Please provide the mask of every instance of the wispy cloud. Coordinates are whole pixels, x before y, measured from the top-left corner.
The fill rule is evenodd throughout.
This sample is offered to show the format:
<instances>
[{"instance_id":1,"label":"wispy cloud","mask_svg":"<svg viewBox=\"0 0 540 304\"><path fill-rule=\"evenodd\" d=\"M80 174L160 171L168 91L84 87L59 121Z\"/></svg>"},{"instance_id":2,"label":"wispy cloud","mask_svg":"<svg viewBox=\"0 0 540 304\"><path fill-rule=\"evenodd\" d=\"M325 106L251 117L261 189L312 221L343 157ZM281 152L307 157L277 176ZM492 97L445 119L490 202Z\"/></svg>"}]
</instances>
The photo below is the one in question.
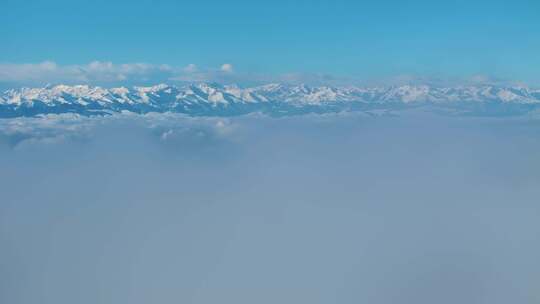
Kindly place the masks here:
<instances>
[{"instance_id":1,"label":"wispy cloud","mask_svg":"<svg viewBox=\"0 0 540 304\"><path fill-rule=\"evenodd\" d=\"M176 72L174 76L170 78L171 81L184 82L199 82L203 81L229 84L231 83L251 85L255 84L278 83L283 83L298 84L303 83L315 85L335 85L358 84L360 81L351 77L336 76L325 73L304 73L292 72L275 74L265 73L260 73L237 70L233 64L226 63L217 68L200 68L193 63Z\"/></svg>"},{"instance_id":2,"label":"wispy cloud","mask_svg":"<svg viewBox=\"0 0 540 304\"><path fill-rule=\"evenodd\" d=\"M53 61L45 61L38 63L0 63L0 83L6 83L16 85L41 85L49 83L65 83L70 84L79 83L98 84L141 83L151 84L161 82L197 82L201 81L234 82L243 82L251 77L245 73L236 73L233 64L225 63L217 67L200 67L193 63L180 67L176 67L165 64L135 63L115 63L108 61L95 61L85 64L61 65Z\"/></svg>"},{"instance_id":3,"label":"wispy cloud","mask_svg":"<svg viewBox=\"0 0 540 304\"><path fill-rule=\"evenodd\" d=\"M436 75L427 75L401 74L387 77L375 78L355 76L335 75L327 73L305 72L267 73L245 71L230 63L224 63L215 67L200 66L193 63L183 66L174 66L166 64L136 63L115 63L108 61L94 61L84 64L61 65L53 61L46 61L38 63L0 63L0 85L9 86L43 85L48 83L85 84L112 86L117 85L144 85L165 82L175 83L182 82L217 82L227 84L234 83L244 85L250 85L277 82L297 84L302 83L314 85L383 85L424 84L445 86L489 84L494 85L526 85L523 81L508 80L483 74L472 75L461 77L448 77Z\"/></svg>"},{"instance_id":4,"label":"wispy cloud","mask_svg":"<svg viewBox=\"0 0 540 304\"><path fill-rule=\"evenodd\" d=\"M6 63L0 64L0 82L17 83L65 82L68 83L92 83L132 81L152 81L159 78L168 78L172 74L173 68L165 64L158 65L145 63L130 63L116 64L106 61L93 61L87 64L75 65L60 65L52 61L45 61L40 63L30 63L18 64Z\"/></svg>"},{"instance_id":5,"label":"wispy cloud","mask_svg":"<svg viewBox=\"0 0 540 304\"><path fill-rule=\"evenodd\" d=\"M193 64L188 64L187 66L183 68L183 71L187 73L192 73L197 72L198 68L197 65Z\"/></svg>"},{"instance_id":6,"label":"wispy cloud","mask_svg":"<svg viewBox=\"0 0 540 304\"><path fill-rule=\"evenodd\" d=\"M226 63L222 65L220 69L224 72L229 73L233 72L233 65L229 63Z\"/></svg>"},{"instance_id":7,"label":"wispy cloud","mask_svg":"<svg viewBox=\"0 0 540 304\"><path fill-rule=\"evenodd\" d=\"M236 73L233 64L229 63L225 63L216 68L214 67L200 67L194 64L190 64L180 69L176 69L172 76L168 79L171 81L188 82L196 82L211 81L227 83L236 82L245 82L248 78L245 73Z\"/></svg>"}]
</instances>

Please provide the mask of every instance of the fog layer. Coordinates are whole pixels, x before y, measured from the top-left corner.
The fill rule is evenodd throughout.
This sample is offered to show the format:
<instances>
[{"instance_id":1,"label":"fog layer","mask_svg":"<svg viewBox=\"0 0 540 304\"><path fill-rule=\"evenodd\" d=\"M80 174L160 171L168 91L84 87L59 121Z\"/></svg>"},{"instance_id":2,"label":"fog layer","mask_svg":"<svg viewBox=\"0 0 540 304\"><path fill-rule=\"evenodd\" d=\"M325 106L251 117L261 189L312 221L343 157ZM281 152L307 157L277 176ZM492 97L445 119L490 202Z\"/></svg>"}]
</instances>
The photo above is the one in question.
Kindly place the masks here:
<instances>
[{"instance_id":1,"label":"fog layer","mask_svg":"<svg viewBox=\"0 0 540 304\"><path fill-rule=\"evenodd\" d=\"M9 304L268 303L354 303L384 304L481 303L539 303L540 275L540 124L535 120L422 117L366 117L353 114L272 118L251 116L228 119L196 118L165 114L140 116L128 115L100 118L57 116L0 120L0 302Z\"/></svg>"}]
</instances>

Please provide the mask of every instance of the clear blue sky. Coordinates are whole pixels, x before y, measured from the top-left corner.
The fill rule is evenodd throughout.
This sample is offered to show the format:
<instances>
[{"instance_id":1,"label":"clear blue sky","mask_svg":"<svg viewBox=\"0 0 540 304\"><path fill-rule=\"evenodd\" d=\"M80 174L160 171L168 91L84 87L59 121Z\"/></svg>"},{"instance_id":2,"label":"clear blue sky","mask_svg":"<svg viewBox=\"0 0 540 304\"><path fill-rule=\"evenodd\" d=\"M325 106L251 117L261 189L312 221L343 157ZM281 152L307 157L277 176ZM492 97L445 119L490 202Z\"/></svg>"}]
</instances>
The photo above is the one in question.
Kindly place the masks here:
<instances>
[{"instance_id":1,"label":"clear blue sky","mask_svg":"<svg viewBox=\"0 0 540 304\"><path fill-rule=\"evenodd\" d=\"M250 1L244 0L222 1L149 1L78 1L68 0L40 1L2 0L0 36L2 43L0 50L0 63L19 64L53 61L60 65L86 64L94 60L124 63L140 62L178 66L193 64L202 67L218 67L224 63L232 63L236 71L276 74L283 73L323 73L369 78L403 75L465 77L478 74L517 80L538 81L540 68L540 0L400 1Z\"/></svg>"}]
</instances>

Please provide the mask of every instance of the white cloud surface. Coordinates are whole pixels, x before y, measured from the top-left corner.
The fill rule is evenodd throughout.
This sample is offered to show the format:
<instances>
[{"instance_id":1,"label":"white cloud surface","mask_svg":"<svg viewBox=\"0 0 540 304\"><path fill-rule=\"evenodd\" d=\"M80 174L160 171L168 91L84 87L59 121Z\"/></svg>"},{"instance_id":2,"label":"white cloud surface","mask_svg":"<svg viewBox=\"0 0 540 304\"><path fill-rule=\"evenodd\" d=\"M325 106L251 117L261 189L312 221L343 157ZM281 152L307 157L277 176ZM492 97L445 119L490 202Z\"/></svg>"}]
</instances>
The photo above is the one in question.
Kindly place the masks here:
<instances>
[{"instance_id":1,"label":"white cloud surface","mask_svg":"<svg viewBox=\"0 0 540 304\"><path fill-rule=\"evenodd\" d=\"M277 118L255 116L232 118L191 118L175 114L127 115L87 118L69 115L0 120L0 182L2 189L0 208L0 254L5 266L0 274L4 303L103 303L103 291L118 304L133 304L170 302L199 304L226 301L238 303L329 303L339 294L338 302L379 304L402 303L492 303L538 303L540 209L538 205L540 174L538 124L530 121L403 117L362 118L356 115L317 115Z\"/></svg>"}]
</instances>

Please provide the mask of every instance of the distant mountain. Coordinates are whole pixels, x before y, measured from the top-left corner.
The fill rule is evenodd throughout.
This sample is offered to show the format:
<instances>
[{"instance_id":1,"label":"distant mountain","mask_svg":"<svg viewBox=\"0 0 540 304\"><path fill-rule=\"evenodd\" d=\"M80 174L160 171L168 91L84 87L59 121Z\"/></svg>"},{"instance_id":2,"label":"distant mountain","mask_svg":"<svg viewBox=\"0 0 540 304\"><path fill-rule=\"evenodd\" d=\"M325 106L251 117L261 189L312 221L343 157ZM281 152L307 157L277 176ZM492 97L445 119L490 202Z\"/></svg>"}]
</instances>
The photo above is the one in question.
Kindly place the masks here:
<instances>
[{"instance_id":1,"label":"distant mountain","mask_svg":"<svg viewBox=\"0 0 540 304\"><path fill-rule=\"evenodd\" d=\"M194 116L231 116L259 112L277 116L313 113L324 113L348 111L371 111L375 110L398 111L412 109L420 109L456 115L523 115L540 109L540 91L522 87L481 86L435 87L424 85L413 86L409 85L385 87L341 87L273 84L244 88L233 85L222 85L214 83L197 83L183 86L174 86L162 84L148 87L118 88L105 88L82 85L69 86L65 85L50 86L42 88L30 88L10 89L0 95L0 117L34 116L39 114L62 113L76 113L82 115L105 115L123 111L139 113L160 112L170 112L183 113Z\"/></svg>"}]
</instances>

